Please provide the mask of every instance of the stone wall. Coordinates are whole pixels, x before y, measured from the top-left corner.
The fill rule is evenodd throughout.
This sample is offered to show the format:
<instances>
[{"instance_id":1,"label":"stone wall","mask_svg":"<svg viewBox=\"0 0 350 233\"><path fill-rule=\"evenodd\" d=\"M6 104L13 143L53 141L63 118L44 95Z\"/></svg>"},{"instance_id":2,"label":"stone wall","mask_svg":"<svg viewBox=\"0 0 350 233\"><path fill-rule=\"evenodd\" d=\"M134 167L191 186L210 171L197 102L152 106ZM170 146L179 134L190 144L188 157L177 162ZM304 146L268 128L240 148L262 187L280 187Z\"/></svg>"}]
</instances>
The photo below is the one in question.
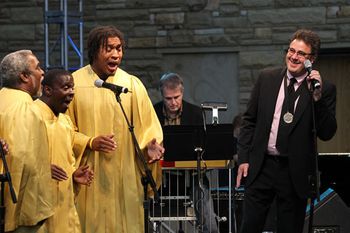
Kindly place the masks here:
<instances>
[{"instance_id":1,"label":"stone wall","mask_svg":"<svg viewBox=\"0 0 350 233\"><path fill-rule=\"evenodd\" d=\"M139 76L145 84L150 93L155 93L156 85L162 71L159 64L162 58L162 49L191 49L204 50L218 47L238 52L239 56L239 96L240 110L244 110L254 82L260 69L267 66L282 64L283 50L287 46L290 35L298 28L310 28L319 33L322 41L322 48L350 48L350 0L297 0L293 1L281 0L138 0L91 0L83 2L84 14L84 42L89 29L98 24L112 24L117 26L126 34L128 47L123 63L128 71ZM32 49L42 60L44 57L44 28L43 24L44 0L1 0L0 5L0 57L14 50L25 48ZM77 1L68 0L69 10L73 11L77 10ZM57 7L58 1L49 1L50 7ZM77 31L72 30L72 39L77 39ZM57 35L57 28L49 32ZM154 100L160 97L150 94Z\"/></svg>"}]
</instances>

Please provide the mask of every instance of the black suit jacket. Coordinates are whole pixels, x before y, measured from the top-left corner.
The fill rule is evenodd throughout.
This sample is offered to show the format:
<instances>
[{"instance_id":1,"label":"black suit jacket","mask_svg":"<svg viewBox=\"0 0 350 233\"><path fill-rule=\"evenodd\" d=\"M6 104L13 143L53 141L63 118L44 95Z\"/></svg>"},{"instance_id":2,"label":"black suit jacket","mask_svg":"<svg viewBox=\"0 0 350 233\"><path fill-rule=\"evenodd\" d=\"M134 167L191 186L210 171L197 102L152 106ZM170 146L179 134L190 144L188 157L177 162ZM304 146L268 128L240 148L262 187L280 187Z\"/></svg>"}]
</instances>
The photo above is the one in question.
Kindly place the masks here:
<instances>
[{"instance_id":1,"label":"black suit jacket","mask_svg":"<svg viewBox=\"0 0 350 233\"><path fill-rule=\"evenodd\" d=\"M245 185L247 186L253 182L262 167L267 146L276 103L280 87L286 72L286 68L273 68L262 71L255 85L246 111L243 116L243 125L241 129L238 144L238 150L239 164L244 163L249 163L248 175ZM288 149L289 167L292 181L296 191L300 197L308 197L310 193L310 188L309 181L310 175L314 173L313 166L315 149L312 131L312 100L306 84L299 87L302 88L289 134L288 143ZM323 81L322 98L315 103L315 113L317 136L323 140L328 140L332 138L336 131L337 126L335 117L336 97L336 89L334 85L328 82Z\"/></svg>"},{"instance_id":2,"label":"black suit jacket","mask_svg":"<svg viewBox=\"0 0 350 233\"><path fill-rule=\"evenodd\" d=\"M201 108L197 106L187 102L183 100L182 105L181 125L203 125L203 121ZM162 126L164 125L163 104L164 105L163 101L162 101L155 104L154 107L155 110L159 120Z\"/></svg>"}]
</instances>

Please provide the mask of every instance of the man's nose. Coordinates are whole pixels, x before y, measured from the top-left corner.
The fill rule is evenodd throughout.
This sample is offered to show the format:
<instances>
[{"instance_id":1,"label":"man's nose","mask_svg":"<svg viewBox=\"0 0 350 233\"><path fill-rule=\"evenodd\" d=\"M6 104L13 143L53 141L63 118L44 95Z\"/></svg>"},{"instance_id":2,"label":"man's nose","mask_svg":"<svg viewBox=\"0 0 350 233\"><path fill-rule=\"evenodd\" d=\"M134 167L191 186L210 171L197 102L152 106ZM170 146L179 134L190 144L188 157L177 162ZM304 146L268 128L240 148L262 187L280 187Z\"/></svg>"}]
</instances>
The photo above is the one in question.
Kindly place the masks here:
<instances>
[{"instance_id":1,"label":"man's nose","mask_svg":"<svg viewBox=\"0 0 350 233\"><path fill-rule=\"evenodd\" d=\"M69 95L74 95L74 88L69 88L68 91Z\"/></svg>"},{"instance_id":2,"label":"man's nose","mask_svg":"<svg viewBox=\"0 0 350 233\"><path fill-rule=\"evenodd\" d=\"M299 57L298 53L295 52L291 57L291 58L296 60L300 58Z\"/></svg>"},{"instance_id":3,"label":"man's nose","mask_svg":"<svg viewBox=\"0 0 350 233\"><path fill-rule=\"evenodd\" d=\"M118 49L113 49L112 56L118 58L119 58L120 54Z\"/></svg>"}]
</instances>

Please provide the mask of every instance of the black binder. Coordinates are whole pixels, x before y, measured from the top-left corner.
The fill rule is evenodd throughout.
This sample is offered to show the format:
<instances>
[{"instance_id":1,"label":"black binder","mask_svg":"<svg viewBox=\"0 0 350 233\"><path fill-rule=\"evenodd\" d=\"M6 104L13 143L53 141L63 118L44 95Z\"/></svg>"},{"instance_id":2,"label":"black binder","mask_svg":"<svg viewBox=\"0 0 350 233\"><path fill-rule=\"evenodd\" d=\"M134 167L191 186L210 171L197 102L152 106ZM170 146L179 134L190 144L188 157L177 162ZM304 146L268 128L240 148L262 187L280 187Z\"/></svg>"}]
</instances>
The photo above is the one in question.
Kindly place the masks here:
<instances>
[{"instance_id":1,"label":"black binder","mask_svg":"<svg viewBox=\"0 0 350 233\"><path fill-rule=\"evenodd\" d=\"M164 141L163 142L165 150L164 159L166 161L188 161L197 160L197 155L196 148L200 148L204 150L204 153L202 157L205 160L229 160L233 159L233 155L236 154L236 139L233 135L233 124L219 124L215 125L206 125L206 131L203 125L187 125L165 126L163 128Z\"/></svg>"}]
</instances>

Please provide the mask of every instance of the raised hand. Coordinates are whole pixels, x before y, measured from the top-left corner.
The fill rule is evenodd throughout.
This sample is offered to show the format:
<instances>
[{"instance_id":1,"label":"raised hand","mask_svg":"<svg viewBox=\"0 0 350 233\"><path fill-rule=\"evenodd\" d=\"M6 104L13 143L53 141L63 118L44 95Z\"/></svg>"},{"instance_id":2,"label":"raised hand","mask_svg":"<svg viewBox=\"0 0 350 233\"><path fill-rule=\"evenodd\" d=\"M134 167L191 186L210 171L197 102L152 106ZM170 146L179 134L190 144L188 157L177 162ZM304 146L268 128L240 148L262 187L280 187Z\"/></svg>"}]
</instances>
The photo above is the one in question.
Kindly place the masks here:
<instances>
[{"instance_id":1,"label":"raised hand","mask_svg":"<svg viewBox=\"0 0 350 233\"><path fill-rule=\"evenodd\" d=\"M163 157L165 150L160 144L159 145L154 137L147 145L147 149L148 163L153 163L159 160Z\"/></svg>"},{"instance_id":2,"label":"raised hand","mask_svg":"<svg viewBox=\"0 0 350 233\"><path fill-rule=\"evenodd\" d=\"M100 135L93 139L91 149L95 151L100 151L106 153L108 153L114 151L117 147L117 145L115 141L113 140L114 134L110 134L112 135Z\"/></svg>"},{"instance_id":3,"label":"raised hand","mask_svg":"<svg viewBox=\"0 0 350 233\"><path fill-rule=\"evenodd\" d=\"M94 174L92 170L90 170L88 165L86 165L79 167L73 174L73 178L74 182L84 185L85 185L89 186L92 182L94 177Z\"/></svg>"}]
</instances>

